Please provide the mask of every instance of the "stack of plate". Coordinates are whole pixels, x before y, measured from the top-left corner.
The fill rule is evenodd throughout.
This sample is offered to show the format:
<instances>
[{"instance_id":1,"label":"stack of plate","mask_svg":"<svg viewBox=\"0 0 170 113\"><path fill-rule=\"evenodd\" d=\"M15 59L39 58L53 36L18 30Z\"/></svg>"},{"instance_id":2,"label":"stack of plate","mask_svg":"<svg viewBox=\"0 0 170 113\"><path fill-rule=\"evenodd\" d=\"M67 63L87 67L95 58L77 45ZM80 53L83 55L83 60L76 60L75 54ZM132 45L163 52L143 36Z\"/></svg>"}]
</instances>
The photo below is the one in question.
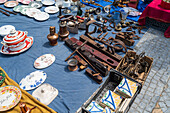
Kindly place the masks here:
<instances>
[{"instance_id":1,"label":"stack of plate","mask_svg":"<svg viewBox=\"0 0 170 113\"><path fill-rule=\"evenodd\" d=\"M49 14L45 12L41 12L40 10L27 5L19 5L15 7L12 9L16 12L19 12L24 15L27 15L29 17L34 18L39 21L44 21L48 19L49 18Z\"/></svg>"}]
</instances>

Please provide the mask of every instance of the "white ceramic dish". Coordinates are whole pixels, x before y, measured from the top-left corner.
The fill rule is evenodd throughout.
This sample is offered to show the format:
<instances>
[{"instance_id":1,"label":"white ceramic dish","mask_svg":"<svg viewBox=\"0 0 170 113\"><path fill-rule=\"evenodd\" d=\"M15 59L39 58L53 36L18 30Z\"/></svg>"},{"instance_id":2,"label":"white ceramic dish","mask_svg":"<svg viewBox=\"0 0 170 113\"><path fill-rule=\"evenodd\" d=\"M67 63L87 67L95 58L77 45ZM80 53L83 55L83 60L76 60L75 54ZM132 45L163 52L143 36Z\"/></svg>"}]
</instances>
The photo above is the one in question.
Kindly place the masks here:
<instances>
[{"instance_id":1,"label":"white ceramic dish","mask_svg":"<svg viewBox=\"0 0 170 113\"><path fill-rule=\"evenodd\" d=\"M36 8L41 8L42 7L42 3L39 1L33 1L29 3L29 6Z\"/></svg>"},{"instance_id":2,"label":"white ceramic dish","mask_svg":"<svg viewBox=\"0 0 170 113\"><path fill-rule=\"evenodd\" d=\"M32 46L33 42L33 37L29 37L29 36L24 40L26 40L25 43L26 41L26 46L24 48L17 51L11 51L9 47L2 46L0 53L1 52L3 54L12 55L21 53L27 50Z\"/></svg>"},{"instance_id":3,"label":"white ceramic dish","mask_svg":"<svg viewBox=\"0 0 170 113\"><path fill-rule=\"evenodd\" d=\"M41 21L45 21L46 20L50 17L48 13L44 12L40 12L42 13L38 13L34 15L35 20Z\"/></svg>"},{"instance_id":4,"label":"white ceramic dish","mask_svg":"<svg viewBox=\"0 0 170 113\"><path fill-rule=\"evenodd\" d=\"M59 11L58 7L52 6L48 6L50 7L47 7L43 10L46 12L50 14L54 14L58 12Z\"/></svg>"},{"instance_id":5,"label":"white ceramic dish","mask_svg":"<svg viewBox=\"0 0 170 113\"><path fill-rule=\"evenodd\" d=\"M41 0L42 4L45 5L49 5L47 6L52 5L56 2L53 0Z\"/></svg>"},{"instance_id":6,"label":"white ceramic dish","mask_svg":"<svg viewBox=\"0 0 170 113\"><path fill-rule=\"evenodd\" d=\"M28 8L26 11L26 15L29 17L34 17L35 14L40 13L42 12L38 9L34 8Z\"/></svg>"},{"instance_id":7,"label":"white ceramic dish","mask_svg":"<svg viewBox=\"0 0 170 113\"><path fill-rule=\"evenodd\" d=\"M2 4L8 1L6 0L0 0L0 4Z\"/></svg>"},{"instance_id":8,"label":"white ceramic dish","mask_svg":"<svg viewBox=\"0 0 170 113\"><path fill-rule=\"evenodd\" d=\"M16 0L19 2L23 4L28 4L33 1L35 0Z\"/></svg>"},{"instance_id":9,"label":"white ceramic dish","mask_svg":"<svg viewBox=\"0 0 170 113\"><path fill-rule=\"evenodd\" d=\"M41 56L36 59L34 63L34 67L38 69L42 69L48 67L53 64L53 63L55 60L55 56L51 54L45 54Z\"/></svg>"},{"instance_id":10,"label":"white ceramic dish","mask_svg":"<svg viewBox=\"0 0 170 113\"><path fill-rule=\"evenodd\" d=\"M10 8L14 7L18 5L18 2L16 1L9 1L5 3L4 6Z\"/></svg>"},{"instance_id":11,"label":"white ceramic dish","mask_svg":"<svg viewBox=\"0 0 170 113\"><path fill-rule=\"evenodd\" d=\"M1 26L0 29L0 34L1 36L5 36L9 34L12 29L16 30L15 29L15 27L11 25L3 25L5 26Z\"/></svg>"},{"instance_id":12,"label":"white ceramic dish","mask_svg":"<svg viewBox=\"0 0 170 113\"><path fill-rule=\"evenodd\" d=\"M0 112L2 111L6 111L16 106L19 102L21 98L22 93L21 92L19 88L15 86L10 85L6 85L8 86L0 87Z\"/></svg>"},{"instance_id":13,"label":"white ceramic dish","mask_svg":"<svg viewBox=\"0 0 170 113\"><path fill-rule=\"evenodd\" d=\"M21 89L26 90L30 90L34 89L42 84L46 79L47 78L47 74L45 72L38 70L36 71L35 71L31 73L21 80L19 84Z\"/></svg>"},{"instance_id":14,"label":"white ceramic dish","mask_svg":"<svg viewBox=\"0 0 170 113\"><path fill-rule=\"evenodd\" d=\"M45 83L46 84L43 84L32 93L33 98L34 97L41 102L46 105L48 105L55 99L58 94L58 90L49 84Z\"/></svg>"}]
</instances>

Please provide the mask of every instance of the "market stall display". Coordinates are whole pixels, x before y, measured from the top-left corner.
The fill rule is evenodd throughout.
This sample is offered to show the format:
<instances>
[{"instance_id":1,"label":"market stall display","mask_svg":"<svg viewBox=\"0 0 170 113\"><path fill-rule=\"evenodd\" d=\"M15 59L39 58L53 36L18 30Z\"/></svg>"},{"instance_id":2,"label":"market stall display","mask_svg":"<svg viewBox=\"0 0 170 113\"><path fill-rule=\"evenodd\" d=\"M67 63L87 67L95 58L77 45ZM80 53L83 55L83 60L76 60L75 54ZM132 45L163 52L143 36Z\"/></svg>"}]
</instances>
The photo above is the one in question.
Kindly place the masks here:
<instances>
[{"instance_id":1,"label":"market stall display","mask_svg":"<svg viewBox=\"0 0 170 113\"><path fill-rule=\"evenodd\" d=\"M143 28L148 28L139 26L138 23L128 20L127 19L129 12L124 12L118 8L117 11L112 12L117 6L124 7L126 3L121 2L121 3L105 0L100 3L95 1L89 1L86 5L90 4L97 7L93 8L86 6L84 9L81 2L77 2L78 11L70 10L71 2L66 0L59 6L58 5L54 6L55 0L42 0L42 8L39 3L29 0L29 4L24 0L11 10L22 13L17 15L8 17L8 20L2 17L2 22L8 22L15 26L18 29L22 29L29 32L29 35L34 36L34 45L32 46L33 42L33 37L27 36L27 32L19 31L12 31L3 38L2 47L0 57L0 61L2 58L2 66L5 66L10 75L10 77L16 81L20 81L19 85L22 90L25 90L31 94L37 99L36 104L39 101L47 105L57 112L75 112L80 107L81 103L85 102L88 98L99 86L103 82L108 88L104 88L103 84L99 92L95 92L96 96L93 100L88 101L88 104L79 109L90 110L93 105L101 107L101 111L106 112L108 111L113 112L117 111L126 112L139 92L141 87L141 85L133 79L116 72L111 76L116 78L110 78L109 73L118 66L125 53L130 49L132 50L144 33ZM30 109L36 107L35 103L31 108L28 103L22 103L23 101L19 104L20 109L28 106ZM130 41L133 39L132 44L128 44L123 40L120 37ZM122 86L126 81L125 77L129 80L128 84ZM71 13L70 15L66 15L62 12L63 8L65 13ZM126 88L126 93L124 93L121 87ZM114 102L107 99L108 98L114 98ZM135 11L130 15L137 16ZM24 51L33 46L29 51L25 52ZM33 110L39 110L39 106ZM130 86L130 89L127 89L126 86ZM135 83L137 87L132 87ZM111 84L114 87L109 88ZM119 34L119 38L115 36ZM22 52L22 54L14 55ZM48 83L43 84L44 81ZM49 32L49 26L50 28L50 35ZM1 15L4 17L7 15ZM59 37L60 41L57 41ZM88 75L86 76L80 76L82 75ZM60 92L58 95L58 89ZM22 111L27 112L28 110ZM55 13L59 12L59 14Z\"/></svg>"}]
</instances>

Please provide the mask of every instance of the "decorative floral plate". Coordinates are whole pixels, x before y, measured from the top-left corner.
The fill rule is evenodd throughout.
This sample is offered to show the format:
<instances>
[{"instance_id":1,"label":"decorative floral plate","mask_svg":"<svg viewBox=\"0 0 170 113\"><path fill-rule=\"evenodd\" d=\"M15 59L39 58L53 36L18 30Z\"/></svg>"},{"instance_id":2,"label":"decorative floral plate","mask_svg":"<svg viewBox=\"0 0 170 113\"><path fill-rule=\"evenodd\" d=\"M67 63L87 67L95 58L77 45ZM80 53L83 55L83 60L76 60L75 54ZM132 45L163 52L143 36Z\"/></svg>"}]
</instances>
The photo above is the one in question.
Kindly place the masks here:
<instances>
[{"instance_id":1,"label":"decorative floral plate","mask_svg":"<svg viewBox=\"0 0 170 113\"><path fill-rule=\"evenodd\" d=\"M33 37L29 37L31 36L28 37L24 40L26 40L25 43L26 41L26 45L23 49L16 51L11 51L8 47L2 46L2 47L0 52L3 54L13 55L14 54L18 54L25 51L31 47L33 43Z\"/></svg>"},{"instance_id":2,"label":"decorative floral plate","mask_svg":"<svg viewBox=\"0 0 170 113\"><path fill-rule=\"evenodd\" d=\"M15 27L11 25L5 25L1 27L0 28L0 34L1 36L5 36L9 34L12 29L15 30Z\"/></svg>"},{"instance_id":3,"label":"decorative floral plate","mask_svg":"<svg viewBox=\"0 0 170 113\"><path fill-rule=\"evenodd\" d=\"M47 7L43 10L46 10L44 11L50 14L53 14L58 12L59 11L58 7L52 6L48 6L50 7Z\"/></svg>"},{"instance_id":4,"label":"decorative floral plate","mask_svg":"<svg viewBox=\"0 0 170 113\"><path fill-rule=\"evenodd\" d=\"M23 4L28 4L33 1L35 0L16 0L19 2Z\"/></svg>"},{"instance_id":5,"label":"decorative floral plate","mask_svg":"<svg viewBox=\"0 0 170 113\"><path fill-rule=\"evenodd\" d=\"M44 55L43 55L37 58L34 63L34 67L38 69L42 69L47 67L51 65L51 63L52 65L55 60L55 56L51 54L46 54Z\"/></svg>"},{"instance_id":6,"label":"decorative floral plate","mask_svg":"<svg viewBox=\"0 0 170 113\"><path fill-rule=\"evenodd\" d=\"M8 86L0 87L0 111L5 111L10 109L16 106L19 102L21 98L21 94L22 96L20 89L15 86L10 86L10 85Z\"/></svg>"},{"instance_id":7,"label":"decorative floral plate","mask_svg":"<svg viewBox=\"0 0 170 113\"><path fill-rule=\"evenodd\" d=\"M48 13L44 12L40 12L42 13L38 13L34 15L35 20L41 21L45 21L46 20L50 17Z\"/></svg>"},{"instance_id":8,"label":"decorative floral plate","mask_svg":"<svg viewBox=\"0 0 170 113\"><path fill-rule=\"evenodd\" d=\"M46 105L49 105L55 98L58 94L58 90L49 84L45 83L46 84L43 84L32 93L32 96L36 98L38 100Z\"/></svg>"},{"instance_id":9,"label":"decorative floral plate","mask_svg":"<svg viewBox=\"0 0 170 113\"><path fill-rule=\"evenodd\" d=\"M10 8L14 7L18 5L18 2L16 1L9 1L5 3L4 6Z\"/></svg>"},{"instance_id":10,"label":"decorative floral plate","mask_svg":"<svg viewBox=\"0 0 170 113\"><path fill-rule=\"evenodd\" d=\"M0 4L2 4L8 1L6 0L0 0Z\"/></svg>"},{"instance_id":11,"label":"decorative floral plate","mask_svg":"<svg viewBox=\"0 0 170 113\"><path fill-rule=\"evenodd\" d=\"M19 84L21 89L26 90L30 90L34 89L39 86L44 82L47 77L47 74L43 71L37 70L39 71L35 71L31 73L21 80Z\"/></svg>"}]
</instances>

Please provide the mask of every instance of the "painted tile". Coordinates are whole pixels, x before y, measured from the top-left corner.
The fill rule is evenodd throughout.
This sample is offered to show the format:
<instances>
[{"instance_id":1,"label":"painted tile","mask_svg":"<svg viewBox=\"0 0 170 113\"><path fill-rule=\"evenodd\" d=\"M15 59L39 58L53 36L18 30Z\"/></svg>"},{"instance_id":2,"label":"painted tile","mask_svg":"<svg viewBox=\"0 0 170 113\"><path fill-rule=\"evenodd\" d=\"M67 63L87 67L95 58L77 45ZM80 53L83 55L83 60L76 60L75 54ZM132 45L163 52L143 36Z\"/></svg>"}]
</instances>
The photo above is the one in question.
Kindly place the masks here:
<instances>
[{"instance_id":1,"label":"painted tile","mask_svg":"<svg viewBox=\"0 0 170 113\"><path fill-rule=\"evenodd\" d=\"M102 113L104 109L94 101L92 101L86 109L92 113Z\"/></svg>"},{"instance_id":2,"label":"painted tile","mask_svg":"<svg viewBox=\"0 0 170 113\"><path fill-rule=\"evenodd\" d=\"M119 85L116 87L116 91L123 95L124 96L128 98L133 97L133 96L137 90L138 86L137 83L134 82L128 79L124 78L123 78Z\"/></svg>"},{"instance_id":3,"label":"painted tile","mask_svg":"<svg viewBox=\"0 0 170 113\"><path fill-rule=\"evenodd\" d=\"M113 110L116 110L120 103L121 103L122 99L119 95L115 93L110 90L108 90L105 94L101 100L102 103Z\"/></svg>"}]
</instances>

